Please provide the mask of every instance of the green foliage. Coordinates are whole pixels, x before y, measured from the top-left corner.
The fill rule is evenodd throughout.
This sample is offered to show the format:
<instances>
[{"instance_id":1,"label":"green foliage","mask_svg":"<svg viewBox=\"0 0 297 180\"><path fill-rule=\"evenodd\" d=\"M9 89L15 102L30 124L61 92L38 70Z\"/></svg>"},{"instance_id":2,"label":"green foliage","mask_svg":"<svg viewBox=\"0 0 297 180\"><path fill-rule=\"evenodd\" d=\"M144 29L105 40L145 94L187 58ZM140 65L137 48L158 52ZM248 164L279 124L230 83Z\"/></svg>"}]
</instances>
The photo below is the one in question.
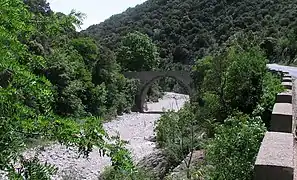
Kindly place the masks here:
<instances>
[{"instance_id":1,"label":"green foliage","mask_svg":"<svg viewBox=\"0 0 297 180\"><path fill-rule=\"evenodd\" d=\"M201 148L203 133L201 130L200 126L195 120L193 112L191 108L190 104L186 104L184 108L183 108L178 112L166 112L160 119L157 123L155 130L157 136L157 140L158 144L161 148L164 148L167 155L172 165L176 165L181 162L190 151Z\"/></svg>"},{"instance_id":2,"label":"green foliage","mask_svg":"<svg viewBox=\"0 0 297 180\"><path fill-rule=\"evenodd\" d=\"M264 77L263 82L263 93L259 102L256 108L253 113L254 116L260 116L268 129L270 126L270 124L271 116L274 104L276 99L276 95L279 93L284 91L284 87L281 84L281 78L269 72L267 72Z\"/></svg>"},{"instance_id":3,"label":"green foliage","mask_svg":"<svg viewBox=\"0 0 297 180\"><path fill-rule=\"evenodd\" d=\"M102 67L96 67L96 71L106 71L107 77L102 76L102 82L93 84L93 70L100 54L99 48L91 39L78 37L74 25L80 25L81 14L73 11L70 15L52 12L48 4L43 0L9 0L0 1L0 46L0 140L0 170L7 172L10 179L48 179L56 172L56 168L50 165L39 162L37 157L26 159L21 155L29 139L44 139L70 146L78 147L79 153L86 158L95 146L110 156L114 164L121 165L116 168L129 172L134 169L130 156L120 143L119 139L114 140L116 145L108 144L105 140L109 139L102 126L103 119L99 116L105 116L107 109L115 108L119 114L133 104L132 96L136 88L136 82L128 80L121 75L117 66L107 63ZM116 104L112 102L109 107L108 102L116 100L107 98L115 97L123 102ZM17 163L21 164L20 169L14 169Z\"/></svg>"},{"instance_id":4,"label":"green foliage","mask_svg":"<svg viewBox=\"0 0 297 180\"><path fill-rule=\"evenodd\" d=\"M172 63L193 64L195 57L202 58L221 48L228 40L231 37L238 32L252 32L258 36L263 43L262 47L266 52L270 62L278 62L280 61L291 62L295 59L296 53L296 32L297 24L295 19L297 12L297 7L291 5L297 2L293 0L284 1L280 0L273 1L267 0L260 1L256 0L227 1L207 0L179 0L163 1L149 0L144 3L133 8L130 8L121 14L115 15L102 23L90 26L84 33L89 34L102 44L112 49L120 47L120 38L130 32L137 31L146 34L153 39L159 50L162 61L163 67Z\"/></svg>"},{"instance_id":5,"label":"green foliage","mask_svg":"<svg viewBox=\"0 0 297 180\"><path fill-rule=\"evenodd\" d=\"M133 71L137 71L152 70L158 67L159 63L158 55L156 46L154 45L152 41L148 36L138 32L133 32L135 33L130 33L123 38L122 43L117 55L117 60L121 65L124 70Z\"/></svg>"},{"instance_id":6,"label":"green foliage","mask_svg":"<svg viewBox=\"0 0 297 180\"><path fill-rule=\"evenodd\" d=\"M97 60L98 54L99 56L99 49L95 43L93 39L89 38L78 38L72 40L71 44L80 54L83 57L84 61L84 62L89 69L92 69L94 66Z\"/></svg>"},{"instance_id":7,"label":"green foliage","mask_svg":"<svg viewBox=\"0 0 297 180\"><path fill-rule=\"evenodd\" d=\"M199 125L201 129L205 132L208 137L212 137L214 134L214 129L219 123L217 119L221 117L221 115L217 113L221 110L221 106L219 102L219 96L215 94L210 92L206 92L201 100L201 104L196 105L194 101L193 103L193 107L192 107L194 115L198 125Z\"/></svg>"},{"instance_id":8,"label":"green foliage","mask_svg":"<svg viewBox=\"0 0 297 180\"><path fill-rule=\"evenodd\" d=\"M105 169L105 171L101 174L99 179L106 180L118 180L122 179L127 180L133 180L137 179L142 180L149 180L153 179L153 176L149 173L137 168L133 165L133 162L131 157L131 153L125 147L124 149L125 142L119 139L119 136L114 136L116 137L111 137L112 140L116 140L115 143L112 143L107 146L108 148L108 154L111 158L112 162L112 166Z\"/></svg>"},{"instance_id":9,"label":"green foliage","mask_svg":"<svg viewBox=\"0 0 297 180\"><path fill-rule=\"evenodd\" d=\"M23 5L23 1L14 0L10 1L6 0L2 0L4 1L1 1L1 14L3 14L0 19L1 23L1 31L9 30L12 36L18 34L16 33L24 34L27 38L29 34L25 34L33 30L32 25L28 24L29 18L30 19L32 14L27 11ZM6 45L8 44L4 44L2 45Z\"/></svg>"},{"instance_id":10,"label":"green foliage","mask_svg":"<svg viewBox=\"0 0 297 180\"><path fill-rule=\"evenodd\" d=\"M87 90L86 99L87 99L87 103L86 111L90 112L92 115L97 116L103 116L106 112L107 109L105 105L106 105L107 99L107 92L106 87L104 83L101 84L94 87L90 87L90 90Z\"/></svg>"},{"instance_id":11,"label":"green foliage","mask_svg":"<svg viewBox=\"0 0 297 180\"><path fill-rule=\"evenodd\" d=\"M224 96L225 102L233 109L238 108L242 112L247 113L251 113L255 107L261 96L262 92L262 84L264 75L266 71L266 60L265 56L258 47L253 47L245 51L241 51L235 52L235 49L231 49L229 53L227 58L230 60L230 64L227 70L225 78Z\"/></svg>"},{"instance_id":12,"label":"green foliage","mask_svg":"<svg viewBox=\"0 0 297 180\"><path fill-rule=\"evenodd\" d=\"M128 175L122 174L117 171L112 167L108 167L110 168L106 168L104 172L100 175L100 180L137 180L154 180L155 178L148 172L141 169L138 169L133 172L133 174Z\"/></svg>"},{"instance_id":13,"label":"green foliage","mask_svg":"<svg viewBox=\"0 0 297 180\"><path fill-rule=\"evenodd\" d=\"M47 59L47 63L46 74L47 78L56 86L56 98L55 96L56 105L55 109L58 114L65 115L73 114L77 116L82 113L84 113L84 106L82 100L82 94L85 90L91 80L91 73L85 68L83 60L81 56L75 51L71 49L68 50L60 48L55 50Z\"/></svg>"},{"instance_id":14,"label":"green foliage","mask_svg":"<svg viewBox=\"0 0 297 180\"><path fill-rule=\"evenodd\" d=\"M120 72L120 66L117 64L115 54L110 50L100 46L99 51L100 55L96 63L92 72L92 82L97 85L104 83L106 88L106 100L104 104L108 112L106 116L108 119L110 115L112 118L114 115L129 111L132 106L134 102L134 96L137 90L138 82L135 80L126 79Z\"/></svg>"},{"instance_id":15,"label":"green foliage","mask_svg":"<svg viewBox=\"0 0 297 180\"><path fill-rule=\"evenodd\" d=\"M37 156L38 154L37 152L34 157L31 159L25 159L24 157L20 156L20 167L17 167L17 172L16 172L13 170L9 171L9 176L11 179L18 180L28 179L33 180L37 179L50 180L50 176L55 174L57 172L57 168L52 165L46 163L44 164L40 163Z\"/></svg>"},{"instance_id":16,"label":"green foliage","mask_svg":"<svg viewBox=\"0 0 297 180\"><path fill-rule=\"evenodd\" d=\"M254 41L250 41L244 37L240 37L232 42L232 46L221 52L198 61L194 67L193 76L196 87L196 92L188 109L190 116L183 116L186 118L180 118L186 112L182 110L177 114L173 113L162 116L156 128L157 134L157 140L161 147L166 149L169 155L180 161L191 151L191 146L195 148L196 141L182 141L191 138L191 133L184 129L193 128L194 134L205 133L211 139L199 139L196 135L194 139L199 140L198 144L207 140L206 153L206 162L207 166L196 166L197 171L191 175L195 179L250 179L253 171L253 166L265 129L264 123L260 118L261 116L265 122L270 118L266 116L270 113L275 100L275 94L282 90L280 80L268 73L266 67L266 59L264 54ZM185 133L180 133L182 129ZM187 148L181 150L183 146Z\"/></svg>"},{"instance_id":17,"label":"green foliage","mask_svg":"<svg viewBox=\"0 0 297 180\"><path fill-rule=\"evenodd\" d=\"M109 154L111 158L112 162L112 166L114 167L114 170L119 172L120 173L125 173L122 175L128 175L132 173L133 173L134 169L132 158L131 159L130 152L125 148L123 148L125 144L125 142L119 139L119 136L115 136L117 137L112 137L113 140L118 140L114 143L109 145L111 147L108 147L109 151L110 151Z\"/></svg>"},{"instance_id":18,"label":"green foliage","mask_svg":"<svg viewBox=\"0 0 297 180\"><path fill-rule=\"evenodd\" d=\"M229 48L224 52L214 57L207 57L201 60L198 60L196 65L194 68L194 73L193 75L195 83L199 85L197 92L196 102L203 100L205 93L210 94L215 97L219 107L216 108L217 112L213 111L212 117L221 122L231 113L236 110L249 114L251 114L256 106L263 92L262 88L264 75L266 71L266 60L264 55L258 47L246 47L243 49L240 45L236 45ZM200 107L207 102L200 103Z\"/></svg>"},{"instance_id":19,"label":"green foliage","mask_svg":"<svg viewBox=\"0 0 297 180\"><path fill-rule=\"evenodd\" d=\"M50 7L48 2L45 0L25 0L23 1L28 7L29 5L29 10L35 14L49 15L49 14L53 13Z\"/></svg>"},{"instance_id":20,"label":"green foliage","mask_svg":"<svg viewBox=\"0 0 297 180\"><path fill-rule=\"evenodd\" d=\"M234 180L238 179L243 180L247 180L252 179L253 171L253 166L255 162L256 158L262 139L266 130L264 125L260 118L251 118L247 115L241 114L236 114L235 116L227 118L224 123L216 128L216 134L214 138L210 141L206 149L206 158L209 168L206 174L206 179L225 180Z\"/></svg>"}]
</instances>

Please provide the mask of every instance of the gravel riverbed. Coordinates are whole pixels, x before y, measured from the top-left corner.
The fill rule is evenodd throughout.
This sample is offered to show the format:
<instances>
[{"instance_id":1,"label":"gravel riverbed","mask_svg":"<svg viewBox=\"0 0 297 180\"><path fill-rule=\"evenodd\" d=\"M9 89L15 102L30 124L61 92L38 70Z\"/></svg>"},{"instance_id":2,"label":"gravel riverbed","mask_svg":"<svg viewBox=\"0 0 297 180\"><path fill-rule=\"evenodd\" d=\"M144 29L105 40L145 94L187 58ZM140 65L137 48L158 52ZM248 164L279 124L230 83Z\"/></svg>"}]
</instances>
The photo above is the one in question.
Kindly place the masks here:
<instances>
[{"instance_id":1,"label":"gravel riverbed","mask_svg":"<svg viewBox=\"0 0 297 180\"><path fill-rule=\"evenodd\" d=\"M97 149L90 153L89 159L78 158L78 155L74 149L70 149L58 144L53 144L48 146L40 153L39 158L42 162L47 162L54 165L59 168L57 175L52 178L58 180L62 180L69 179L73 180L77 179L81 180L85 179L90 180L98 179L98 175L108 166L111 164L109 157L101 157ZM155 123L161 116L161 114L155 113L138 113L132 112L132 113L119 116L112 121L104 124L105 129L109 135L114 135L118 132L121 138L122 139L129 142L126 146L131 152L135 163L145 156L153 152L155 147L155 143L147 140L154 135L154 127ZM182 107L187 100L188 102L189 96L175 93L166 93L157 103L148 103L148 111L153 112L165 110L177 110Z\"/></svg>"}]
</instances>

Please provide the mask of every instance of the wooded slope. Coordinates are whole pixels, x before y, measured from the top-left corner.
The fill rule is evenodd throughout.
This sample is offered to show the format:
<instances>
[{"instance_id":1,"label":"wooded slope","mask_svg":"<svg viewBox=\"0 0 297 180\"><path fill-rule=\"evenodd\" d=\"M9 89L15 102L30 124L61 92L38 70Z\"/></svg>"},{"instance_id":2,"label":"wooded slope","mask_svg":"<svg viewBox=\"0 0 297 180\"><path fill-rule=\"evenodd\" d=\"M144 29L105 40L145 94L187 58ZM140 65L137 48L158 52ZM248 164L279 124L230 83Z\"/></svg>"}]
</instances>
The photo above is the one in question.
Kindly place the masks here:
<instances>
[{"instance_id":1,"label":"wooded slope","mask_svg":"<svg viewBox=\"0 0 297 180\"><path fill-rule=\"evenodd\" d=\"M251 31L255 33L262 39L268 39L269 43L264 43L271 61L277 61L286 49L289 62L295 57L296 53L295 43L296 39L297 19L297 0L242 0L238 1L232 0L149 0L144 3L133 8L128 9L122 13L111 17L104 22L97 25L90 26L84 33L91 35L101 44L106 46L113 50L119 47L121 36L125 35L129 32L136 30L148 34L159 47L160 57L167 60L163 62L180 62L184 64L191 64L196 57L200 58L208 54L214 49L218 49L231 36L240 31L246 32Z\"/></svg>"}]
</instances>

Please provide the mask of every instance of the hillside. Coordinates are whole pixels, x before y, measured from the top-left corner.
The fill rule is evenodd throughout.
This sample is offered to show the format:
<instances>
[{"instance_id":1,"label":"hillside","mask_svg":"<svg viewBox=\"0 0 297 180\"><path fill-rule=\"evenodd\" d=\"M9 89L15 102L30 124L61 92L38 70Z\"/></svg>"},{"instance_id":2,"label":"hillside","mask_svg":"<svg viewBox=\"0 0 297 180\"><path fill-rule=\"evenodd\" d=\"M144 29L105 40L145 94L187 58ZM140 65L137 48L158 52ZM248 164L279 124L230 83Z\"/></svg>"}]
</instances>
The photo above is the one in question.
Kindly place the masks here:
<instances>
[{"instance_id":1,"label":"hillside","mask_svg":"<svg viewBox=\"0 0 297 180\"><path fill-rule=\"evenodd\" d=\"M119 44L121 36L125 35L129 32L136 30L149 35L159 48L161 58L171 62L180 62L184 64L191 64L196 57L200 58L208 54L222 45L231 36L238 32L242 31L246 32L251 31L258 35L261 40L267 39L262 47L266 48L270 61L277 62L281 55L288 56L286 61L292 62L297 52L295 43L296 39L297 19L297 0L243 0L239 1L229 0L148 0L148 1L133 8L129 8L125 12L113 16L104 22L97 25L93 25L83 32L92 36L101 44L115 51Z\"/></svg>"},{"instance_id":2,"label":"hillside","mask_svg":"<svg viewBox=\"0 0 297 180\"><path fill-rule=\"evenodd\" d=\"M47 0L0 0L0 7L0 179L18 180L80 179L128 180L161 179L173 179L163 177L178 166L185 170L186 174L180 173L183 177L176 179L198 179L251 180L254 172L253 166L267 126L271 124L270 119L277 93L284 92L280 77L267 71L266 62L267 56L287 61L294 59L297 50L296 39L295 2L264 2L259 5L256 1L219 3L215 1L149 1L120 15L115 16L98 26L99 30L97 35L96 26L90 27L89 32L93 29L98 42L75 31L76 27L82 24L82 14L74 11L67 15L52 11ZM189 102L184 103L182 96L170 96L171 100L161 99L160 103L164 108L181 109L177 112L172 111L156 114L155 104L147 103L151 113L129 113L135 103L135 95L141 90L137 79L126 79L122 71L156 71L160 67L191 67L192 85ZM152 85L147 100L157 95L156 99L161 96L160 87L169 91L178 89L168 78ZM233 36L228 46L223 45L233 34L242 30L253 29L259 36L249 36L250 33ZM210 53L214 48L216 53L197 61L194 66L175 64L167 61L181 62L189 65L196 56L201 57ZM135 30L145 31L149 36L140 32L132 32L121 38L126 32ZM296 94L296 80L292 94ZM200 162L193 163L196 156ZM190 153L190 159L183 160ZM110 166L102 172L106 164ZM263 47L267 54L262 51Z\"/></svg>"}]
</instances>

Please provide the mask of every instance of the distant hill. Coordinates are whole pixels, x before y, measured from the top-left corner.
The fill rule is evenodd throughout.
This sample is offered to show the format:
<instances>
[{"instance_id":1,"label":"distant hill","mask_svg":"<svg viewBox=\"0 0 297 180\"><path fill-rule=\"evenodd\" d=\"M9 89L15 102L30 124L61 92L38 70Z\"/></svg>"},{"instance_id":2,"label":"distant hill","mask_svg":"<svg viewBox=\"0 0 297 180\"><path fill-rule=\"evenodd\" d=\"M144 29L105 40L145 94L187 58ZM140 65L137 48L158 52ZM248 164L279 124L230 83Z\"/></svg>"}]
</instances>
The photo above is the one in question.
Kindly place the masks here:
<instances>
[{"instance_id":1,"label":"distant hill","mask_svg":"<svg viewBox=\"0 0 297 180\"><path fill-rule=\"evenodd\" d=\"M127 33L136 30L148 34L159 47L160 57L164 59L164 62L179 62L183 64L191 64L196 57L200 58L208 54L214 49L221 46L231 36L240 31L251 31L263 38L269 37L269 43L266 48L272 62L278 61L280 55L285 52L289 54L289 58L293 59L296 55L297 49L295 44L297 31L297 0L148 0L148 1L133 8L129 8L123 13L112 16L107 20L97 25L93 25L83 32L92 36L101 44L106 46L113 50L119 46L120 38Z\"/></svg>"}]
</instances>

